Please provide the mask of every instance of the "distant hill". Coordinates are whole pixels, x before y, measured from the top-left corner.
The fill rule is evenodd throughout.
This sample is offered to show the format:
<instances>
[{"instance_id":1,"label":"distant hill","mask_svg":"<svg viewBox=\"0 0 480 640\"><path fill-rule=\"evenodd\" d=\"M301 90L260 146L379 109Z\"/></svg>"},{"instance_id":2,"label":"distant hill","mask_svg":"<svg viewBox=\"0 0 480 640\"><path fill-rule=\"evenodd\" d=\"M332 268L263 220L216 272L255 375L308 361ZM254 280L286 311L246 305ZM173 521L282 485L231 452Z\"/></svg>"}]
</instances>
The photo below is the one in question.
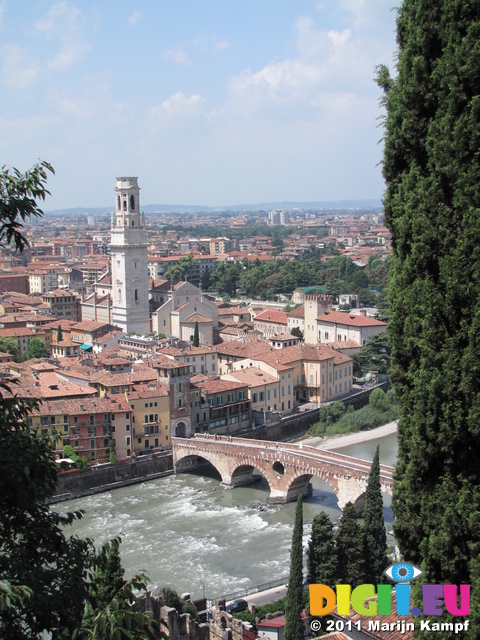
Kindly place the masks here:
<instances>
[{"instance_id":1,"label":"distant hill","mask_svg":"<svg viewBox=\"0 0 480 640\"><path fill-rule=\"evenodd\" d=\"M140 209L146 213L201 213L236 212L268 211L273 209L296 210L349 210L370 209L381 210L383 204L377 199L368 199L364 200L347 200L302 202L290 201L257 203L259 204L243 204L220 206L183 205L179 204L156 204L142 205ZM113 207L106 207L88 208L82 207L45 211L46 215L56 216L65 215L104 215L112 212Z\"/></svg>"}]
</instances>

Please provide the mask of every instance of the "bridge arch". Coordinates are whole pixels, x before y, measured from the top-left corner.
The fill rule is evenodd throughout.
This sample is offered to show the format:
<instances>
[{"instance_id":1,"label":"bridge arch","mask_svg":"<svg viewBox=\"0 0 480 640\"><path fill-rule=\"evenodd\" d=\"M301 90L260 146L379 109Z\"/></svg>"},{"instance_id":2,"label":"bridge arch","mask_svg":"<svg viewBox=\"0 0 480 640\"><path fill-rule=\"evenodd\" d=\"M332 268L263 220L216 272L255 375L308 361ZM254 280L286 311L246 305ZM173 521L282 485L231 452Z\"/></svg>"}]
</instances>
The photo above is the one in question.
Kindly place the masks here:
<instances>
[{"instance_id":1,"label":"bridge arch","mask_svg":"<svg viewBox=\"0 0 480 640\"><path fill-rule=\"evenodd\" d=\"M371 464L366 461L300 444L284 443L274 445L270 442L226 436L210 436L206 434L197 434L191 439L172 438L174 463L176 471L188 470L194 468L195 460L206 459L219 472L224 486L233 487L252 482L258 477L253 471L258 470L267 481L270 491L270 502L279 503L295 500L299 492L306 496L311 490L310 480L314 475L329 485L337 497L338 505L342 510L348 501L354 502L365 492ZM391 493L393 478L393 468L381 464L381 485L383 493Z\"/></svg>"}]
</instances>

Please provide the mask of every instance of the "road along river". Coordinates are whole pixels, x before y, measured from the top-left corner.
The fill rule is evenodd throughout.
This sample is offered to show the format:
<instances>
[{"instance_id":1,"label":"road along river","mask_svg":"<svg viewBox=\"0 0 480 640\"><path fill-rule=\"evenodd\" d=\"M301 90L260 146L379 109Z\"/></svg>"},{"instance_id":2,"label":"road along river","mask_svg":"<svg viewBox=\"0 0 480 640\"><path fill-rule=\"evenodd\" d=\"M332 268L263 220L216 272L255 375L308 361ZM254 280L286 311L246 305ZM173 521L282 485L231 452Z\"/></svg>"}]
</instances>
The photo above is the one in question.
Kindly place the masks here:
<instances>
[{"instance_id":1,"label":"road along river","mask_svg":"<svg viewBox=\"0 0 480 640\"><path fill-rule=\"evenodd\" d=\"M265 481L232 490L224 490L213 468L205 470L205 475L179 474L63 503L52 507L61 512L84 509L85 517L66 531L82 537L92 537L98 546L111 537L122 535L121 555L127 578L142 568L148 571L153 592L161 586L170 586L180 593L189 591L195 599L206 593L209 598L270 581L288 575L295 502L284 505L268 505L268 486ZM319 479L313 478L313 494L304 501L304 546L308 543L311 522L315 514L324 509L333 519L341 516L333 491ZM337 449L342 453L369 460L373 458L376 445L380 444L381 463L393 465L396 457L396 434ZM390 496L384 495L384 513L387 529L391 528Z\"/></svg>"}]
</instances>

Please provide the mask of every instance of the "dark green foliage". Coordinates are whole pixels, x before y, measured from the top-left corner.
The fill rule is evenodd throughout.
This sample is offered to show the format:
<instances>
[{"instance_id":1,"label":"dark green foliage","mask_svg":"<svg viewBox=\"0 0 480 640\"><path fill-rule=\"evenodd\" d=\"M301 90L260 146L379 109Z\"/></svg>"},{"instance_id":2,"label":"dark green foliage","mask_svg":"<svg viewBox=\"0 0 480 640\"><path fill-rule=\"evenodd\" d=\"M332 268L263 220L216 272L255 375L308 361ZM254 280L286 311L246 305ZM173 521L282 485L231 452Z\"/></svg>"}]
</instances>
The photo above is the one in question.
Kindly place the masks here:
<instances>
[{"instance_id":1,"label":"dark green foliage","mask_svg":"<svg viewBox=\"0 0 480 640\"><path fill-rule=\"evenodd\" d=\"M188 271L194 267L195 261L193 254L188 254L190 255L180 257L178 263L170 268L165 272L165 278L169 280L174 283L185 279L186 275L188 277Z\"/></svg>"},{"instance_id":2,"label":"dark green foliage","mask_svg":"<svg viewBox=\"0 0 480 640\"><path fill-rule=\"evenodd\" d=\"M343 403L333 403L332 405L320 408L320 417L321 421L312 425L309 430L309 435L314 436L331 436L337 434L353 432L372 429L395 420L398 414L397 406L394 394L391 390L385 394L381 389L376 389L371 393L368 405L355 411L350 405L346 412L342 413L340 411L328 412L337 404L343 406Z\"/></svg>"},{"instance_id":3,"label":"dark green foliage","mask_svg":"<svg viewBox=\"0 0 480 640\"><path fill-rule=\"evenodd\" d=\"M28 347L27 352L27 359L36 358L43 358L48 357L49 351L44 341L39 338L32 338Z\"/></svg>"},{"instance_id":4,"label":"dark green foliage","mask_svg":"<svg viewBox=\"0 0 480 640\"><path fill-rule=\"evenodd\" d=\"M86 592L86 568L90 563L92 548L90 542L73 537L67 538L63 531L64 527L81 517L81 513L71 513L61 516L44 505L44 500L53 494L56 485L57 473L53 445L47 437L37 435L26 426L28 406L17 399L3 398L0 417L0 502L0 575L13 586L31 589L31 596L13 601L10 607L4 611L0 620L0 636L4 640L16 640L36 638L44 628L58 633L64 630L71 632L80 623L83 612L83 603Z\"/></svg>"},{"instance_id":5,"label":"dark green foliage","mask_svg":"<svg viewBox=\"0 0 480 640\"><path fill-rule=\"evenodd\" d=\"M162 589L161 595L163 601L166 606L175 608L178 613L182 613L183 607L183 603L180 597L176 591L170 588Z\"/></svg>"},{"instance_id":6,"label":"dark green foliage","mask_svg":"<svg viewBox=\"0 0 480 640\"><path fill-rule=\"evenodd\" d=\"M357 523L355 509L352 503L348 502L344 507L338 530L335 537L337 551L338 567L338 582L350 584L354 588L360 584L364 583L364 563L363 534L362 527Z\"/></svg>"},{"instance_id":7,"label":"dark green foliage","mask_svg":"<svg viewBox=\"0 0 480 640\"><path fill-rule=\"evenodd\" d=\"M293 327L290 333L295 336L299 338L302 342L304 338L304 336L303 331L299 328L301 327Z\"/></svg>"},{"instance_id":8,"label":"dark green foliage","mask_svg":"<svg viewBox=\"0 0 480 640\"><path fill-rule=\"evenodd\" d=\"M117 464L118 460L117 459L115 448L115 444L113 438L110 438L109 443L109 460L111 465Z\"/></svg>"},{"instance_id":9,"label":"dark green foliage","mask_svg":"<svg viewBox=\"0 0 480 640\"><path fill-rule=\"evenodd\" d=\"M193 345L194 347L198 347L199 345L199 330L198 321L195 321L194 330L193 341Z\"/></svg>"},{"instance_id":10,"label":"dark green foliage","mask_svg":"<svg viewBox=\"0 0 480 640\"><path fill-rule=\"evenodd\" d=\"M386 540L386 533L383 515L383 500L381 491L380 476L379 447L378 445L372 463L365 495L364 518L364 546L365 574L366 582L376 584L382 582L383 578L383 573L388 565L388 560L386 554L387 545Z\"/></svg>"},{"instance_id":11,"label":"dark green foliage","mask_svg":"<svg viewBox=\"0 0 480 640\"><path fill-rule=\"evenodd\" d=\"M362 304L376 305L378 299L368 290L374 286L380 292L385 285L388 272L388 262L380 263L383 275L380 279L380 267L374 263L375 270L371 270L368 266L361 272L351 259L344 256L337 256L327 262L320 262L320 258L329 250L310 248L304 254L294 261L288 261L278 258L274 261L244 260L230 264L223 262L217 265L210 278L210 289L222 295L227 294L233 296L237 295L237 290L249 297L265 299L280 294L288 294L298 287L320 286L322 292L337 295L341 293L358 293ZM376 280L371 280L372 273Z\"/></svg>"},{"instance_id":12,"label":"dark green foliage","mask_svg":"<svg viewBox=\"0 0 480 640\"><path fill-rule=\"evenodd\" d=\"M362 349L354 355L354 359L359 365L362 373L373 371L381 373L387 373L390 365L391 346L389 340L388 334L385 332L371 337Z\"/></svg>"},{"instance_id":13,"label":"dark green foliage","mask_svg":"<svg viewBox=\"0 0 480 640\"><path fill-rule=\"evenodd\" d=\"M4 166L0 172L0 245L13 244L16 250L20 252L29 245L22 233L23 223L32 217L41 217L43 213L37 204L37 200L45 200L46 195L50 193L45 187L47 179L47 171L54 173L52 166L46 162L39 162L23 174L16 168L9 169Z\"/></svg>"},{"instance_id":14,"label":"dark green foliage","mask_svg":"<svg viewBox=\"0 0 480 640\"><path fill-rule=\"evenodd\" d=\"M130 606L134 601L133 589L146 588L146 576L139 574L121 588L107 606L94 612L88 626L82 623L87 593L96 565L93 543L89 540L81 540L74 536L66 537L64 529L75 520L81 518L82 512L59 514L51 510L44 504L54 493L57 483L58 473L53 442L48 436L39 435L27 426L28 413L39 405L23 401L15 396L7 385L0 383L0 577L0 637L4 640L34 640L42 638L85 638L103 640L121 638L151 638L149 614L135 613ZM27 244L20 233L21 223L31 216L43 215L36 205L35 199L45 199L46 170L54 171L47 163L42 162L23 175L17 169L0 171L0 241L13 242L20 252Z\"/></svg>"},{"instance_id":15,"label":"dark green foliage","mask_svg":"<svg viewBox=\"0 0 480 640\"><path fill-rule=\"evenodd\" d=\"M57 329L56 340L57 342L61 342L63 339L63 335L61 327L61 325L59 324Z\"/></svg>"},{"instance_id":16,"label":"dark green foliage","mask_svg":"<svg viewBox=\"0 0 480 640\"><path fill-rule=\"evenodd\" d=\"M312 530L307 552L307 580L309 584L325 584L333 588L337 581L337 556L333 529L333 525L330 518L324 511L314 516L312 523Z\"/></svg>"},{"instance_id":17,"label":"dark green foliage","mask_svg":"<svg viewBox=\"0 0 480 640\"><path fill-rule=\"evenodd\" d=\"M302 495L299 494L297 501L292 539L291 556L288 589L285 604L285 615L286 619L285 628L285 640L303 640L304 634L304 629L301 617L301 613L303 609L303 549L302 545L303 529L303 514Z\"/></svg>"},{"instance_id":18,"label":"dark green foliage","mask_svg":"<svg viewBox=\"0 0 480 640\"><path fill-rule=\"evenodd\" d=\"M471 1L404 0L397 19L398 74L393 80L384 66L379 71L379 81L386 91L385 147L383 169L386 180L385 221L391 231L394 255L390 279L390 336L392 347L391 375L400 405L399 450L392 503L395 515L395 532L405 558L425 569L421 580L430 583L473 583L477 578L475 566L479 546L480 476L480 365L480 159L480 3ZM480 631L477 626L467 637L478 637ZM452 637L448 632L437 637Z\"/></svg>"},{"instance_id":19,"label":"dark green foliage","mask_svg":"<svg viewBox=\"0 0 480 640\"><path fill-rule=\"evenodd\" d=\"M64 457L69 458L76 464L77 468L82 469L86 468L88 465L88 459L84 456L80 457L75 451L71 445L65 445L63 453Z\"/></svg>"},{"instance_id":20,"label":"dark green foliage","mask_svg":"<svg viewBox=\"0 0 480 640\"><path fill-rule=\"evenodd\" d=\"M94 561L94 568L88 591L88 605L86 618L91 617L95 612L106 607L127 582L124 579L124 570L121 564L119 549L121 541L121 537L117 537L105 543L96 554Z\"/></svg>"},{"instance_id":21,"label":"dark green foliage","mask_svg":"<svg viewBox=\"0 0 480 640\"><path fill-rule=\"evenodd\" d=\"M14 361L18 361L19 357L19 353L18 348L16 341L11 338L0 337L0 351L2 352L12 354Z\"/></svg>"}]
</instances>

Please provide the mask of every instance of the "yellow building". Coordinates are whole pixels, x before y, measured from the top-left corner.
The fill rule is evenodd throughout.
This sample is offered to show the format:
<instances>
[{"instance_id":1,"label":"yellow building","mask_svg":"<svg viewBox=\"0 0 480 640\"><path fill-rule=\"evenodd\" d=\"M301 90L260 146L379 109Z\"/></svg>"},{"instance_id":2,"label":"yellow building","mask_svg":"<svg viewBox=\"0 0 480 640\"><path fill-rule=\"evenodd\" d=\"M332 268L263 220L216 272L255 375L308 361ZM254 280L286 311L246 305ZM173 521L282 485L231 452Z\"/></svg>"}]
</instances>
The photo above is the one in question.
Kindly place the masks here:
<instances>
[{"instance_id":1,"label":"yellow building","mask_svg":"<svg viewBox=\"0 0 480 640\"><path fill-rule=\"evenodd\" d=\"M169 448L171 443L171 424L169 392L169 385L165 383L156 383L134 385L133 390L125 393L132 410L132 450L138 453L153 450Z\"/></svg>"}]
</instances>

